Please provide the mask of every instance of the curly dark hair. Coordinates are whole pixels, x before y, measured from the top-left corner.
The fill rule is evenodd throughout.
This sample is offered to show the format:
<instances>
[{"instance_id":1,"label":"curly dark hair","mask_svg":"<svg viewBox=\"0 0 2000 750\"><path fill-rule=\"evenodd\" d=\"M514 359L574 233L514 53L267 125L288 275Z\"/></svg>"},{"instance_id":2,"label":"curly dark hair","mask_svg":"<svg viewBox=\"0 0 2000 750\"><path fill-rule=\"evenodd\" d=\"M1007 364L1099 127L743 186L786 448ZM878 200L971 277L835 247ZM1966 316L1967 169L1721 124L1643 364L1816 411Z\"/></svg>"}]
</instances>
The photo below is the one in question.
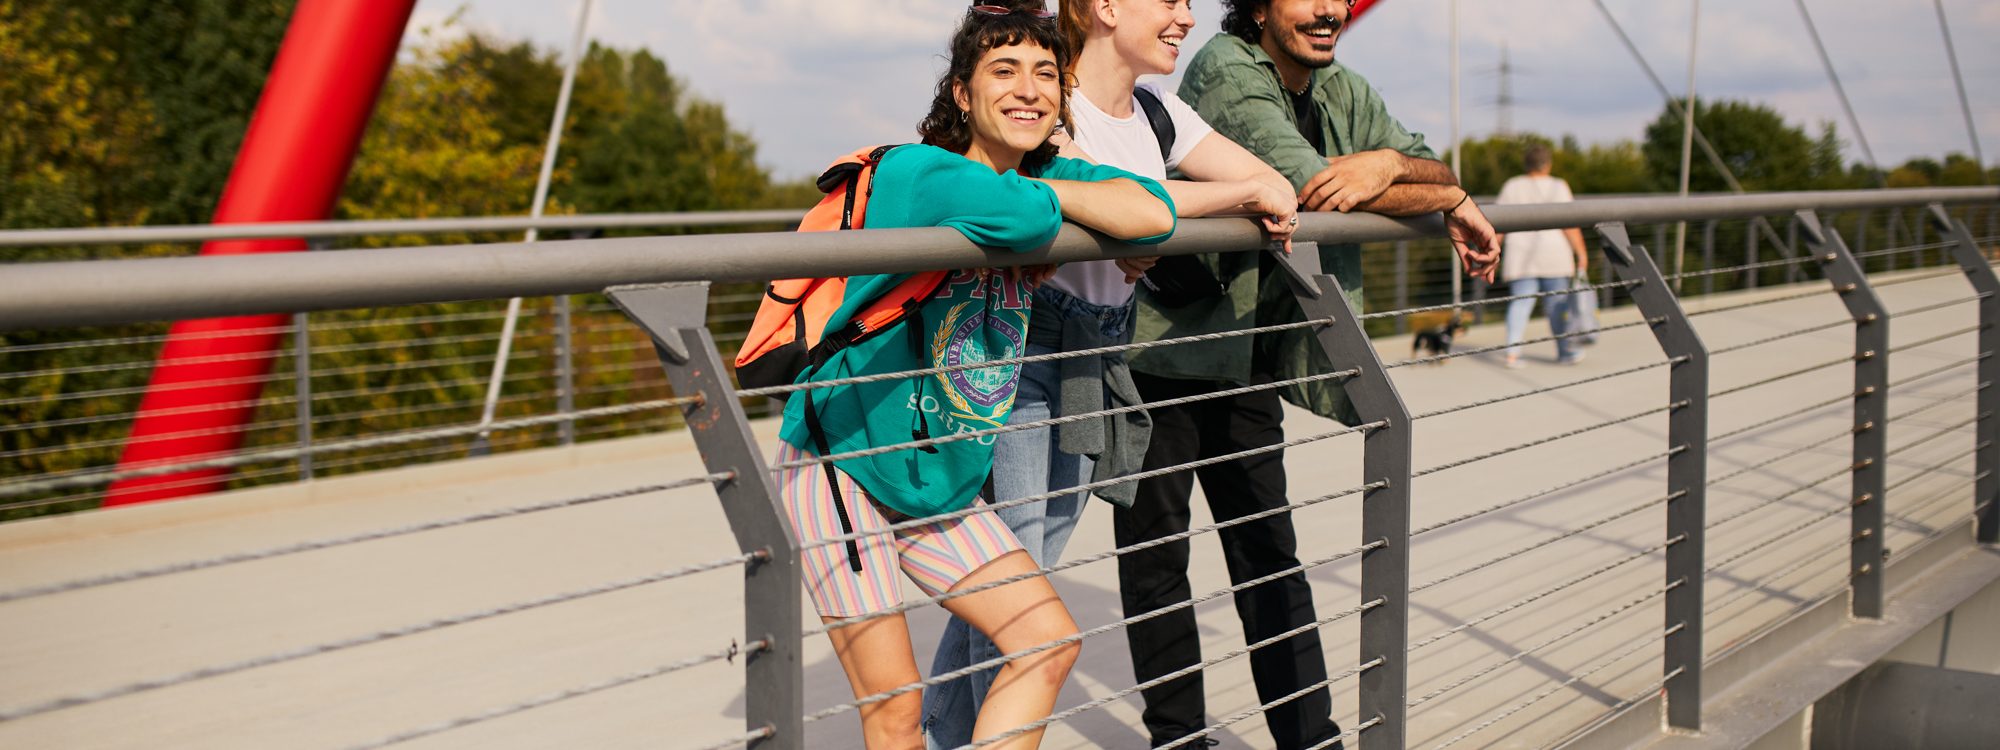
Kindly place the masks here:
<instances>
[{"instance_id":1,"label":"curly dark hair","mask_svg":"<svg viewBox=\"0 0 2000 750\"><path fill-rule=\"evenodd\" d=\"M1033 44L1054 51L1058 70L1063 71L1057 113L1059 122L1069 121L1068 101L1075 81L1068 72L1073 54L1053 19L1040 19L1026 13L991 16L968 10L951 38L948 69L938 82L931 107L917 128L923 142L962 155L971 145L972 129L956 102L954 84L970 84L973 72L982 56L991 49L1018 44ZM1020 167L1023 172L1037 171L1055 157L1058 148L1047 141L1024 156ZM1043 0L987 0L984 4L1002 5L1017 10L1040 10L1045 8Z\"/></svg>"},{"instance_id":2,"label":"curly dark hair","mask_svg":"<svg viewBox=\"0 0 2000 750\"><path fill-rule=\"evenodd\" d=\"M1254 19L1254 12L1268 8L1270 0L1222 0L1225 11L1221 26L1223 31L1234 35L1252 44L1260 43L1261 28ZM1352 8L1354 0L1348 0L1348 5Z\"/></svg>"},{"instance_id":3,"label":"curly dark hair","mask_svg":"<svg viewBox=\"0 0 2000 750\"><path fill-rule=\"evenodd\" d=\"M1261 29L1252 14L1268 7L1270 0L1222 0L1224 15L1220 25L1223 32L1237 36L1252 44L1256 44L1260 41Z\"/></svg>"}]
</instances>

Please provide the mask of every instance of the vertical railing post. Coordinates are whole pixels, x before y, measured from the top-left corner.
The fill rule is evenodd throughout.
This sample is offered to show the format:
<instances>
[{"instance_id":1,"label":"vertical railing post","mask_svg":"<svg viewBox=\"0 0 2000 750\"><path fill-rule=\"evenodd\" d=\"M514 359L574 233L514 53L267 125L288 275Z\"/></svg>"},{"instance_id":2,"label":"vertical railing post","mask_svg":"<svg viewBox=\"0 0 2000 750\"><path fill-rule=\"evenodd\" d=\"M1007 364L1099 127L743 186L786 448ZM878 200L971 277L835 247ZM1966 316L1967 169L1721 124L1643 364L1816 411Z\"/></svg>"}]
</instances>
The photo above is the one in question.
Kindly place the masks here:
<instances>
[{"instance_id":1,"label":"vertical railing post","mask_svg":"<svg viewBox=\"0 0 2000 750\"><path fill-rule=\"evenodd\" d=\"M1393 309L1409 309L1408 283L1409 241L1399 240L1394 243L1394 288ZM1408 320L1399 316L1395 321L1395 331L1399 334L1408 333Z\"/></svg>"},{"instance_id":2,"label":"vertical railing post","mask_svg":"<svg viewBox=\"0 0 2000 750\"><path fill-rule=\"evenodd\" d=\"M1383 422L1364 436L1363 483L1377 485L1363 494L1362 543L1384 545L1362 553L1360 635L1358 664L1367 665L1359 674L1359 721L1380 721L1359 735L1358 746L1364 750L1403 750L1407 740L1407 718L1410 533L1413 435L1410 414L1338 280L1320 272L1316 243L1294 243L1293 253L1277 253L1307 320L1331 321L1317 331L1317 340L1333 364L1360 372L1344 381L1345 392L1363 423Z\"/></svg>"},{"instance_id":3,"label":"vertical railing post","mask_svg":"<svg viewBox=\"0 0 2000 750\"><path fill-rule=\"evenodd\" d=\"M1976 473L1974 511L1978 541L1989 544L2000 543L2000 469L2000 416L2000 388L1993 387L2000 380L2000 329L2000 279L1980 249L1967 223L1952 221L1940 205L1934 204L1929 208L1929 218L1952 243L1949 250L1975 291L1983 296L1979 301L1978 362L1976 370L1978 381L1975 466Z\"/></svg>"},{"instance_id":4,"label":"vertical railing post","mask_svg":"<svg viewBox=\"0 0 2000 750\"><path fill-rule=\"evenodd\" d=\"M1880 619L1883 613L1883 537L1884 533L1888 375L1889 314L1855 258L1835 228L1823 224L1812 210L1801 210L1796 214L1809 248L1855 322L1852 493L1850 585L1851 591L1850 612L1855 618Z\"/></svg>"},{"instance_id":5,"label":"vertical railing post","mask_svg":"<svg viewBox=\"0 0 2000 750\"><path fill-rule=\"evenodd\" d=\"M556 334L556 389L558 413L568 415L576 412L575 369L575 347L571 295L557 295L553 300ZM560 445L574 445L577 436L576 421L571 417L565 417L558 425ZM571 236L573 240L591 239L599 233L596 228L572 231Z\"/></svg>"},{"instance_id":6,"label":"vertical railing post","mask_svg":"<svg viewBox=\"0 0 2000 750\"><path fill-rule=\"evenodd\" d=\"M1623 279L1637 283L1629 291L1664 353L1670 358L1668 437L1668 501L1666 510L1665 643L1662 669L1665 676L1664 720L1669 729L1697 731L1701 728L1701 678L1703 661L1707 430L1709 353L1678 300L1645 249L1633 245L1623 223L1597 224L1607 262Z\"/></svg>"},{"instance_id":7,"label":"vertical railing post","mask_svg":"<svg viewBox=\"0 0 2000 750\"><path fill-rule=\"evenodd\" d=\"M292 322L294 333L294 382L296 442L301 452L297 460L298 479L304 481L314 478L314 463L311 451L313 443L313 424L310 326L309 313L293 313Z\"/></svg>"},{"instance_id":8,"label":"vertical railing post","mask_svg":"<svg viewBox=\"0 0 2000 750\"><path fill-rule=\"evenodd\" d=\"M1715 268L1716 236L1719 220L1709 220L1703 226L1702 253L1703 271L1710 271ZM1707 272L1704 276L1704 295L1713 295L1715 291L1716 279L1717 274Z\"/></svg>"},{"instance_id":9,"label":"vertical railing post","mask_svg":"<svg viewBox=\"0 0 2000 750\"><path fill-rule=\"evenodd\" d=\"M294 313L292 319L294 334L294 366L295 430L297 447L301 452L297 462L299 481L312 480L316 476L312 451L314 440L312 380L312 361L309 313ZM316 252L329 250L332 246L331 238L317 237L307 239L308 251Z\"/></svg>"},{"instance_id":10,"label":"vertical railing post","mask_svg":"<svg viewBox=\"0 0 2000 750\"><path fill-rule=\"evenodd\" d=\"M1750 220L1746 226L1746 250L1745 263L1751 265L1759 262L1760 233L1762 217L1757 217ZM1759 284L1760 269L1752 268L1744 271L1744 289L1756 289Z\"/></svg>"},{"instance_id":11,"label":"vertical railing post","mask_svg":"<svg viewBox=\"0 0 2000 750\"><path fill-rule=\"evenodd\" d=\"M769 733L748 745L752 750L803 749L803 697L801 587L797 568L798 544L783 514L775 484L731 382L726 365L705 325L708 283L684 283L611 288L605 293L652 337L675 396L699 399L684 408L685 421L709 472L729 476L716 484L717 494L741 552L759 557L744 568L746 731Z\"/></svg>"},{"instance_id":12,"label":"vertical railing post","mask_svg":"<svg viewBox=\"0 0 2000 750\"><path fill-rule=\"evenodd\" d=\"M1787 222L1786 233L1786 259L1799 257L1799 249L1800 233L1799 218L1795 215ZM1801 265L1795 263L1784 266L1785 280L1787 284L1798 283L1801 279Z\"/></svg>"}]
</instances>

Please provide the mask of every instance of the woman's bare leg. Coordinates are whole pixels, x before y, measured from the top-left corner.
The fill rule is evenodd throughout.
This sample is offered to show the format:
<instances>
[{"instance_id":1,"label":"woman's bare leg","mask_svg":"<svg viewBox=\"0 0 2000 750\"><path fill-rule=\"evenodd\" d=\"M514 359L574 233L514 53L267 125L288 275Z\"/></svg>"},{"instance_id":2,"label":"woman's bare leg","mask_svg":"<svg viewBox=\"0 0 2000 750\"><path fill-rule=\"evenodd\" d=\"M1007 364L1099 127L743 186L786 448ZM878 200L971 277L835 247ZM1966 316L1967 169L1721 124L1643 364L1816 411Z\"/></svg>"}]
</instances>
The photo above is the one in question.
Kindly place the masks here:
<instances>
[{"instance_id":1,"label":"woman's bare leg","mask_svg":"<svg viewBox=\"0 0 2000 750\"><path fill-rule=\"evenodd\" d=\"M1009 654L1077 634L1077 626L1047 579L1041 576L943 602L944 607L993 640L1001 652ZM1072 643L1005 663L996 676L976 721L973 734L975 740L991 737L1050 715L1058 694L1080 652L1080 643ZM955 591L1037 570L1026 552L1014 551L986 565L954 585ZM987 747L1009 750L1027 750L1037 747L1044 732L1038 729Z\"/></svg>"},{"instance_id":2,"label":"woman's bare leg","mask_svg":"<svg viewBox=\"0 0 2000 750\"><path fill-rule=\"evenodd\" d=\"M894 689L920 680L905 619L900 613L828 631L828 636L857 699ZM871 750L922 750L924 743L919 727L922 708L921 691L914 691L862 707L860 713L866 746ZM824 623L839 618L823 618Z\"/></svg>"}]
</instances>

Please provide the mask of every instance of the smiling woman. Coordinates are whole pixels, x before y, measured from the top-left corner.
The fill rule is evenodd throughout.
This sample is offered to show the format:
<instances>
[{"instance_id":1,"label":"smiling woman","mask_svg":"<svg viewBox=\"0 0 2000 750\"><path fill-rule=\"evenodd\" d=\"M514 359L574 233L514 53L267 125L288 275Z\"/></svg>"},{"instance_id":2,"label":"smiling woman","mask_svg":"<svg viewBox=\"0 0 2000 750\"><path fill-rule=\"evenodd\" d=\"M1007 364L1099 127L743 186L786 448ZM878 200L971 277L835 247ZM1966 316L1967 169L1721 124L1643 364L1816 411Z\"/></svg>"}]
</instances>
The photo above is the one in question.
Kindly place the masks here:
<instances>
[{"instance_id":1,"label":"smiling woman","mask_svg":"<svg viewBox=\"0 0 2000 750\"><path fill-rule=\"evenodd\" d=\"M952 441L815 464L808 459L900 445L904 440L990 428L1006 423L1021 384L1017 365L998 366L818 388L787 403L776 462L793 466L779 476L780 493L802 547L802 577L822 619L850 621L827 631L858 699L901 688L920 680L902 613L882 611L900 604L899 568L929 596L1019 578L944 601L944 607L1011 653L1073 636L1077 628L1055 592L1003 522L987 511L907 524L988 502L978 496L994 468L992 439ZM1157 181L1058 155L1048 139L1068 102L1067 53L1041 0L1011 0L968 8L952 38L950 65L919 128L924 143L887 149L875 167L864 216L867 228L949 226L985 247L1023 252L1051 242L1066 219L1119 239L1142 243L1163 242L1175 226L1173 204ZM824 353L802 378L807 383L1019 357L1027 343L1036 285L1047 271L960 269L896 323L909 335L874 335ZM1077 654L1072 642L1005 663L976 718L975 735L988 738L1047 716ZM913 690L860 708L868 747L917 747L922 694ZM838 331L910 274L852 276L825 330ZM1040 730L995 743L999 747L1030 748L1039 744ZM813 542L850 533L863 535L852 546Z\"/></svg>"}]
</instances>

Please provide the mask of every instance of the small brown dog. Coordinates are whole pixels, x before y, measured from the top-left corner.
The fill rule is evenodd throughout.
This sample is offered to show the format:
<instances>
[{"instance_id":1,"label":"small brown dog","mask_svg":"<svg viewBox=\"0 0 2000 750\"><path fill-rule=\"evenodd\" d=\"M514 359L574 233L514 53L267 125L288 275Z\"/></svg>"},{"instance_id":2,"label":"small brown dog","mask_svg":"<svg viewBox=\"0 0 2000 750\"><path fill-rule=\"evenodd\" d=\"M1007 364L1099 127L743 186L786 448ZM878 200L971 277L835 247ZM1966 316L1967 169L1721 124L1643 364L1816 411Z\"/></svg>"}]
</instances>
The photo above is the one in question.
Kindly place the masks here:
<instances>
[{"instance_id":1,"label":"small brown dog","mask_svg":"<svg viewBox=\"0 0 2000 750\"><path fill-rule=\"evenodd\" d=\"M1408 324L1413 333L1412 348L1412 358L1427 350L1431 356L1450 355L1455 336L1471 324L1471 314L1466 311L1439 310L1412 314L1407 317ZM1438 360L1435 364L1443 364L1449 360Z\"/></svg>"}]
</instances>

